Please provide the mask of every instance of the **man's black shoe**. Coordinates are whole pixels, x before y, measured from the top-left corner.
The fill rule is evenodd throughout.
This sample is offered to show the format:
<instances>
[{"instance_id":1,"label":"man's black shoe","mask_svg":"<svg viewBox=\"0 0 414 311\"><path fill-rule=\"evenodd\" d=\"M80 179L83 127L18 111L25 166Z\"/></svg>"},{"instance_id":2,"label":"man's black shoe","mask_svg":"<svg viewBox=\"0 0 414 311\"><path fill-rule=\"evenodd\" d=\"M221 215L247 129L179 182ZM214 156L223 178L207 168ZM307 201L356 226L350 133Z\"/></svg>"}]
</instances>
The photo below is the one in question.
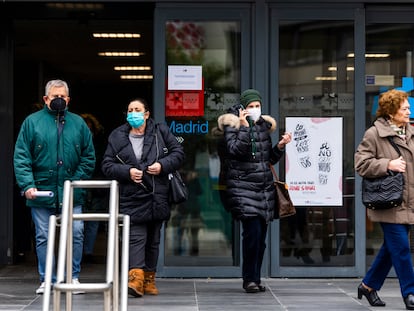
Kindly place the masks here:
<instances>
[{"instance_id":1,"label":"man's black shoe","mask_svg":"<svg viewBox=\"0 0 414 311\"><path fill-rule=\"evenodd\" d=\"M254 282L244 282L243 285L244 290L245 288L246 293L256 293L260 291L260 289L256 283Z\"/></svg>"}]
</instances>

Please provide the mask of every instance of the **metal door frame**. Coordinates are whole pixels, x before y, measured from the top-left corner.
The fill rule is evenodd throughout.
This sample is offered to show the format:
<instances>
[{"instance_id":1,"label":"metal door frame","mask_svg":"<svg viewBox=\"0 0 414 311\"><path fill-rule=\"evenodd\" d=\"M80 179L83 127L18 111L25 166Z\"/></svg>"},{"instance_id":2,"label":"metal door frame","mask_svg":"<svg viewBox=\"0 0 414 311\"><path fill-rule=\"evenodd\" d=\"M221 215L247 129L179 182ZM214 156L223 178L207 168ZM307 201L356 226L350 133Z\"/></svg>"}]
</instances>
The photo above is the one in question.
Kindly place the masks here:
<instances>
[{"instance_id":1,"label":"metal door frame","mask_svg":"<svg viewBox=\"0 0 414 311\"><path fill-rule=\"evenodd\" d=\"M291 4L287 5L276 5L271 7L270 34L271 51L270 62L271 63L270 84L278 86L279 60L279 46L278 42L280 21L289 21L324 20L328 21L337 20L354 21L355 75L355 103L364 103L365 93L364 85L365 65L364 57L365 53L365 13L363 8L360 4L348 5L339 5L331 4L330 6L317 4L305 6ZM359 200L355 200L355 207L354 219L355 227L355 266L339 267L340 266L330 267L311 266L307 267L296 266L292 267L281 267L279 258L280 254L280 242L279 238L271 239L270 256L270 277L342 277L359 276L363 274L365 270L365 210ZM355 148L365 129L365 107L362 105L355 105L355 121L354 125L355 133ZM271 88L270 101L274 103L279 103L279 92L278 87ZM280 226L278 221L272 223L269 235L279 237ZM272 105L270 113L278 119L280 114L278 105ZM358 189L360 189L360 182L356 180L354 193L358 193Z\"/></svg>"},{"instance_id":2,"label":"metal door frame","mask_svg":"<svg viewBox=\"0 0 414 311\"><path fill-rule=\"evenodd\" d=\"M154 102L159 104L154 106L153 114L156 121L163 122L165 117L165 96L166 66L166 46L164 38L166 37L164 24L169 20L210 21L239 21L241 28L241 56L242 60L241 69L241 87L250 87L251 79L251 72L256 69L251 67L250 55L251 37L250 39L251 16L250 5L246 4L239 4L223 5L213 4L213 5L193 3L191 5L179 4L170 4L158 3L155 9L154 24L154 37L157 38L154 42ZM241 277L241 258L239 266L165 266L165 257L164 246L165 230L163 230L161 238L160 251L157 272L157 276L166 277Z\"/></svg>"}]
</instances>

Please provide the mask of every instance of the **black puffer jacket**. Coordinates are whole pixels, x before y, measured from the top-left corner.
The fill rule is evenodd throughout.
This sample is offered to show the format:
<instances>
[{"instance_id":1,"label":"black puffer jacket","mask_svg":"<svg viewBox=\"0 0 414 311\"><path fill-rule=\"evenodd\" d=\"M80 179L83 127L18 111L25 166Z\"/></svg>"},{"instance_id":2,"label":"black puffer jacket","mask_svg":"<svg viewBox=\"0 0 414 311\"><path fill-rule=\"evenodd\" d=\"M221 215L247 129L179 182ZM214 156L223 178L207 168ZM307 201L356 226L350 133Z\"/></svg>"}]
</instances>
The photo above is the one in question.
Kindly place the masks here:
<instances>
[{"instance_id":1,"label":"black puffer jacket","mask_svg":"<svg viewBox=\"0 0 414 311\"><path fill-rule=\"evenodd\" d=\"M170 207L168 201L168 174L180 168L184 160L184 150L165 124L157 124L151 119L147 119L144 141L142 159L138 161L135 155L131 144L129 140L129 134L131 127L127 123L115 129L110 135L108 139L108 145L103 158L102 165L102 170L106 177L119 181L120 200L120 212L124 214L130 215L132 223L143 223L156 220L168 220L170 216ZM144 171L143 181L144 187L133 182L130 177L130 168L134 167ZM162 169L161 174L157 176L151 175L145 173L146 168L155 162L160 162ZM156 138L156 127L160 128Z\"/></svg>"},{"instance_id":2,"label":"black puffer jacket","mask_svg":"<svg viewBox=\"0 0 414 311\"><path fill-rule=\"evenodd\" d=\"M218 117L218 128L223 132L226 146L225 165L226 171L224 172L226 181L226 204L235 219L242 219L250 217L260 216L268 222L279 216L273 213L275 202L275 192L273 184L273 176L271 171L269 165L278 162L284 153L284 150L279 150L277 146L272 147L271 134L276 128L276 121L272 117L264 115L251 127L240 126L239 117L231 112ZM255 147L251 148L254 143Z\"/></svg>"}]
</instances>

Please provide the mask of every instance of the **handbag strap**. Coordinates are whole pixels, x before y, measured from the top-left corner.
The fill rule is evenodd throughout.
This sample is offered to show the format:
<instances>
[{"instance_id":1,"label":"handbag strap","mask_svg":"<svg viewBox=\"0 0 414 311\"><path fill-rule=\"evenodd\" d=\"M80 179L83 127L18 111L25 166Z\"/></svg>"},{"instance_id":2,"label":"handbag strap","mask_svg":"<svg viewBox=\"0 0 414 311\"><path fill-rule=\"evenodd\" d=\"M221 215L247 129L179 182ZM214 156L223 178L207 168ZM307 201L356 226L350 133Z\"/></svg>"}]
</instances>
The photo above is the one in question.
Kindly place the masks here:
<instances>
[{"instance_id":1,"label":"handbag strap","mask_svg":"<svg viewBox=\"0 0 414 311\"><path fill-rule=\"evenodd\" d=\"M159 128L159 124L155 124L155 131L156 149L156 159L158 162L159 158L160 151L159 149L158 138L160 135L160 139L162 143L166 146L166 144L163 136L160 129Z\"/></svg>"},{"instance_id":2,"label":"handbag strap","mask_svg":"<svg viewBox=\"0 0 414 311\"><path fill-rule=\"evenodd\" d=\"M269 164L271 170L274 177L275 181L279 181L279 179L274 168L272 164Z\"/></svg>"},{"instance_id":3,"label":"handbag strap","mask_svg":"<svg viewBox=\"0 0 414 311\"><path fill-rule=\"evenodd\" d=\"M160 160L159 159L159 152L158 137L158 131L159 133L158 125L156 125L155 128L156 128L155 135L156 152L156 161Z\"/></svg>"},{"instance_id":4,"label":"handbag strap","mask_svg":"<svg viewBox=\"0 0 414 311\"><path fill-rule=\"evenodd\" d=\"M397 152L399 155L400 157L401 155L401 153L398 147L395 142L394 143L393 137L389 136L387 136L387 138L390 142L391 144Z\"/></svg>"},{"instance_id":5,"label":"handbag strap","mask_svg":"<svg viewBox=\"0 0 414 311\"><path fill-rule=\"evenodd\" d=\"M393 138L393 136L387 136L387 140L388 139L390 143L394 148L397 152L400 157L401 155L401 153L398 147L394 141ZM373 126L376 130L378 134L378 128L374 125Z\"/></svg>"}]
</instances>

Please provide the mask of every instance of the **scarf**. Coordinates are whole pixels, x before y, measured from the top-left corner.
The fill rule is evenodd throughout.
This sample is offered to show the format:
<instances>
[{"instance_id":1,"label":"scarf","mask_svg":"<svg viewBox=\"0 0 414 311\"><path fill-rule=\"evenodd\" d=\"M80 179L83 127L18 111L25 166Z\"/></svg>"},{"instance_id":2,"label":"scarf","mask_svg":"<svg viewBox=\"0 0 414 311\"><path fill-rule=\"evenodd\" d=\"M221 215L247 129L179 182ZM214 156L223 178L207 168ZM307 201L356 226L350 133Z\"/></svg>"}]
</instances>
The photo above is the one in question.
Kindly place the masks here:
<instances>
[{"instance_id":1,"label":"scarf","mask_svg":"<svg viewBox=\"0 0 414 311\"><path fill-rule=\"evenodd\" d=\"M398 136L404 140L405 140L406 136L406 125L399 127L393 123L392 122L391 120L388 120L388 122L391 128L396 132Z\"/></svg>"},{"instance_id":2,"label":"scarf","mask_svg":"<svg viewBox=\"0 0 414 311\"><path fill-rule=\"evenodd\" d=\"M255 159L257 149L256 146L256 142L254 136L253 130L254 124L254 123L250 118L248 119L250 130L249 129L250 133L251 150L251 154L253 159Z\"/></svg>"}]
</instances>

